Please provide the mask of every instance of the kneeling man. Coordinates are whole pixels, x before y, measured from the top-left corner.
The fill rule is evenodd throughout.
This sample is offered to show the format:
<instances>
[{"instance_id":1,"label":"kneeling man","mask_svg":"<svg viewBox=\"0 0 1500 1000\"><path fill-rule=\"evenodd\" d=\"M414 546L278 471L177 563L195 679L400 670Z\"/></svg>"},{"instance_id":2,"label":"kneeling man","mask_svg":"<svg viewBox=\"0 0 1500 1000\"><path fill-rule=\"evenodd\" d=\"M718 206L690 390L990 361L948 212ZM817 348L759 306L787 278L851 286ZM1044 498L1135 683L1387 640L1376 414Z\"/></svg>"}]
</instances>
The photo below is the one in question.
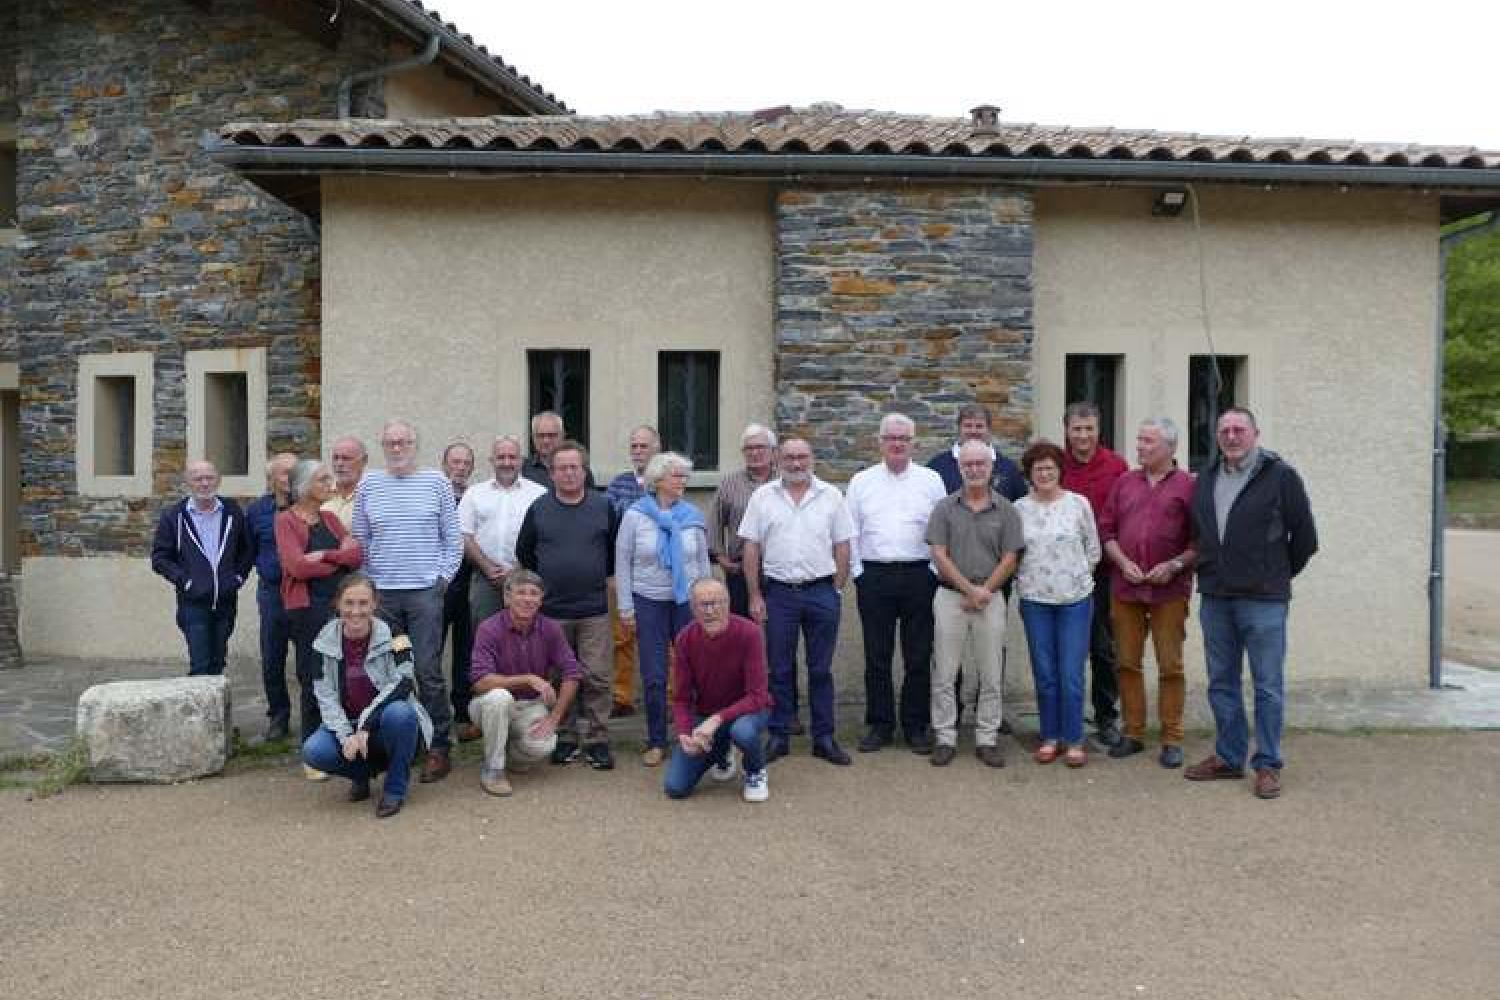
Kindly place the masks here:
<instances>
[{"instance_id":1,"label":"kneeling man","mask_svg":"<svg viewBox=\"0 0 1500 1000\"><path fill-rule=\"evenodd\" d=\"M771 702L768 690L766 659L761 629L748 619L730 613L728 589L715 578L703 578L691 586L690 599L694 621L680 633L675 643L676 659L673 681L673 706L677 738L664 778L665 793L672 798L686 798L710 769L715 780L730 781L735 773L730 746L739 748L744 769L743 798L750 802L763 802L768 796L764 740Z\"/></svg>"},{"instance_id":2,"label":"kneeling man","mask_svg":"<svg viewBox=\"0 0 1500 1000\"><path fill-rule=\"evenodd\" d=\"M484 620L476 634L470 671L474 697L470 704L470 717L483 733L484 755L480 786L491 795L508 796L513 792L506 770L525 771L551 754L557 743L556 730L575 698L584 672L557 622L539 614L545 590L541 577L528 570L514 569L507 575L504 590L506 609ZM560 686L554 687L553 678L561 677Z\"/></svg>"}]
</instances>

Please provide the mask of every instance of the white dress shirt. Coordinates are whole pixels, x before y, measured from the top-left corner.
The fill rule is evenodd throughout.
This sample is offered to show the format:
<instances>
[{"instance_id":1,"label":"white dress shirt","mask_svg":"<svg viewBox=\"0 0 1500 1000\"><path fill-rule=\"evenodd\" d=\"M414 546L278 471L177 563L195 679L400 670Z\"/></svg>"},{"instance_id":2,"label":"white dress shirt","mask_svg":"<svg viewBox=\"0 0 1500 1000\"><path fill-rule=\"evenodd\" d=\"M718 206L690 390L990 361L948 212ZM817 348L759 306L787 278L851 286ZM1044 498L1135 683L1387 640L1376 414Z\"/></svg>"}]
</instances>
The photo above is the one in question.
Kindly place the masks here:
<instances>
[{"instance_id":1,"label":"white dress shirt","mask_svg":"<svg viewBox=\"0 0 1500 1000\"><path fill-rule=\"evenodd\" d=\"M849 484L847 501L855 532L851 555L852 575L859 576L863 561L890 562L928 562L931 553L925 540L927 525L933 509L947 494L941 476L928 467L912 462L899 474L893 472L883 461L854 475Z\"/></svg>"},{"instance_id":2,"label":"white dress shirt","mask_svg":"<svg viewBox=\"0 0 1500 1000\"><path fill-rule=\"evenodd\" d=\"M738 530L739 537L761 546L761 571L766 577L785 583L802 583L836 574L833 545L853 539L854 529L843 494L837 488L814 477L800 503L795 503L779 478L757 488L751 497Z\"/></svg>"},{"instance_id":3,"label":"white dress shirt","mask_svg":"<svg viewBox=\"0 0 1500 1000\"><path fill-rule=\"evenodd\" d=\"M457 506L461 534L474 537L485 557L509 571L516 563L515 545L524 516L533 502L548 492L541 485L519 476L511 487L503 487L492 478L467 488Z\"/></svg>"}]
</instances>

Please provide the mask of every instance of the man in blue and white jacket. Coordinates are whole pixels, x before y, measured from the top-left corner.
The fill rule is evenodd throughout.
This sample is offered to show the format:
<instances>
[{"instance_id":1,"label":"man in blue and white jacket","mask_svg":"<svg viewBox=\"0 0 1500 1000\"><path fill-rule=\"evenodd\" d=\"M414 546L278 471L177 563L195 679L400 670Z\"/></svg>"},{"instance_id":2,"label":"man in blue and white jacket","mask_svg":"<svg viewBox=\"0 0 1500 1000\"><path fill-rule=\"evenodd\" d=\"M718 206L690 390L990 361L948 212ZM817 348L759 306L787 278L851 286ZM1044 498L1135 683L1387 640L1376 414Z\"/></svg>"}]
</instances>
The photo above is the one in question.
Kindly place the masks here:
<instances>
[{"instance_id":1,"label":"man in blue and white jacket","mask_svg":"<svg viewBox=\"0 0 1500 1000\"><path fill-rule=\"evenodd\" d=\"M224 673L227 645L235 623L238 591L254 566L254 547L244 513L234 500L217 496L221 477L211 461L189 461L183 476L189 495L162 510L153 541L151 560L153 571L175 586L177 603L176 622L187 640L190 664L189 675L218 675Z\"/></svg>"}]
</instances>

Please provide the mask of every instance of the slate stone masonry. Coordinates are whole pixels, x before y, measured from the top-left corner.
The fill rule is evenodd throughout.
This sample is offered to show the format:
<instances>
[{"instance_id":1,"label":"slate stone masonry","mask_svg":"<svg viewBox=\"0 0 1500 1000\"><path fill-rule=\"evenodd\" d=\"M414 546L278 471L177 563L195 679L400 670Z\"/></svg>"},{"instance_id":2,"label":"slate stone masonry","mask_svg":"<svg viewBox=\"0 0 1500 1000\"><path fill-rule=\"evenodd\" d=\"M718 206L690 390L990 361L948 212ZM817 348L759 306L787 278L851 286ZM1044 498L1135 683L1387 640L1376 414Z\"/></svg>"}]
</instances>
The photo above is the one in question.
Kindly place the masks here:
<instances>
[{"instance_id":1,"label":"slate stone masonry","mask_svg":"<svg viewBox=\"0 0 1500 1000\"><path fill-rule=\"evenodd\" d=\"M987 186L889 188L799 188L779 191L774 209L778 259L776 286L776 366L777 422L782 431L807 434L814 445L820 477L840 482L878 458L876 431L880 415L893 409L910 415L918 425L918 458L923 461L953 440L958 407L975 399L990 408L1004 452L1016 458L1032 430L1033 242L1031 198L1023 191Z\"/></svg>"},{"instance_id":2,"label":"slate stone masonry","mask_svg":"<svg viewBox=\"0 0 1500 1000\"><path fill-rule=\"evenodd\" d=\"M216 0L211 5L172 0L32 0L11 4L17 118L19 227L7 313L0 339L20 365L22 458L22 555L145 554L156 510L177 491L186 447L185 350L266 346L268 359L268 443L272 450L318 448L320 270L318 236L307 220L211 162L201 149L201 136L232 120L333 116L340 77L389 61L384 39L374 27L351 16L334 51L280 21L254 0ZM81 500L75 493L74 453L78 355L134 351L155 353L154 498ZM356 113L384 113L378 89Z\"/></svg>"}]
</instances>

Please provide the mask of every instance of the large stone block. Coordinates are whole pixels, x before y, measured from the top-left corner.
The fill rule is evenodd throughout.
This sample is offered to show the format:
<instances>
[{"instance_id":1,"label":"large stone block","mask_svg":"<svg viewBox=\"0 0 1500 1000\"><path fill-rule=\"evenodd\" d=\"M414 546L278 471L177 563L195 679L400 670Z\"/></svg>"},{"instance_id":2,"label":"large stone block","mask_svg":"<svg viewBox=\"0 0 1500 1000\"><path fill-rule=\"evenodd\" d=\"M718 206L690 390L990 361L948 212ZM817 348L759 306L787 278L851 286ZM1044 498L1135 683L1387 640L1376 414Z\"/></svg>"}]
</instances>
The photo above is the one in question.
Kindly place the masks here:
<instances>
[{"instance_id":1,"label":"large stone block","mask_svg":"<svg viewBox=\"0 0 1500 1000\"><path fill-rule=\"evenodd\" d=\"M170 783L222 772L230 752L230 688L226 677L215 676L113 682L90 687L79 698L76 730L86 744L89 773L93 781L124 781Z\"/></svg>"}]
</instances>

